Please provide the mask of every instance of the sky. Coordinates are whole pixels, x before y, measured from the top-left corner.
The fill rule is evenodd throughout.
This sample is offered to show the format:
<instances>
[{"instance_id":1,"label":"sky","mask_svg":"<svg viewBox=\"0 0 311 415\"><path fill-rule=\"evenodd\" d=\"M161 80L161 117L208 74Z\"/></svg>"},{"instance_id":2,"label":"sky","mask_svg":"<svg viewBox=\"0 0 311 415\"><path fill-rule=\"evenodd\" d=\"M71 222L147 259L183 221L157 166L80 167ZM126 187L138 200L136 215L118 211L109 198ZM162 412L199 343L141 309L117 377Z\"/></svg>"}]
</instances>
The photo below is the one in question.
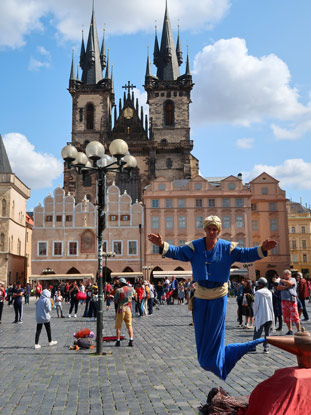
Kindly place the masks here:
<instances>
[{"instance_id":1,"label":"sky","mask_svg":"<svg viewBox=\"0 0 311 415\"><path fill-rule=\"evenodd\" d=\"M190 110L191 138L194 142L193 155L199 159L200 174L204 177L227 176L242 173L243 181L248 182L264 171L278 180L288 199L310 205L311 201L311 53L310 49L311 27L309 20L311 13L311 0L167 0L169 14L176 42L179 24L185 63L188 48L194 85ZM0 133L4 141L13 172L32 190L26 209L31 210L59 185L63 186L61 150L71 138L72 102L68 89L73 48L76 65L79 61L82 26L86 42L92 13L92 0L0 0L0 7ZM148 49L152 60L155 26L160 40L166 0L93 0L100 44L104 27L110 62L113 66L116 104L123 95L122 86L129 81L136 86L135 95L146 109L146 95L143 87ZM156 69L152 64L152 73L156 75ZM185 73L184 63L179 69Z\"/></svg>"}]
</instances>

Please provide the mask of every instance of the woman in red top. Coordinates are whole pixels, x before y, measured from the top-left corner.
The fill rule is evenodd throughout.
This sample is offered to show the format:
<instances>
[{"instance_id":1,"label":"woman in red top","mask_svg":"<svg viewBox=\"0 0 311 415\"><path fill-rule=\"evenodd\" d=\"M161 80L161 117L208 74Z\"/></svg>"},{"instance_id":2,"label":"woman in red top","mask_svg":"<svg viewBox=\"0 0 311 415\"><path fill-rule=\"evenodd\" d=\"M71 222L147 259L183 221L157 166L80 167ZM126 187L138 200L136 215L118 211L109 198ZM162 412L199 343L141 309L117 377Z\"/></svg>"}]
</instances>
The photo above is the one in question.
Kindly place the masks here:
<instances>
[{"instance_id":1,"label":"woman in red top","mask_svg":"<svg viewBox=\"0 0 311 415\"><path fill-rule=\"evenodd\" d=\"M139 315L142 316L144 315L144 306L143 301L145 293L145 290L143 286L139 283L138 283L136 287L136 292L138 305Z\"/></svg>"}]
</instances>

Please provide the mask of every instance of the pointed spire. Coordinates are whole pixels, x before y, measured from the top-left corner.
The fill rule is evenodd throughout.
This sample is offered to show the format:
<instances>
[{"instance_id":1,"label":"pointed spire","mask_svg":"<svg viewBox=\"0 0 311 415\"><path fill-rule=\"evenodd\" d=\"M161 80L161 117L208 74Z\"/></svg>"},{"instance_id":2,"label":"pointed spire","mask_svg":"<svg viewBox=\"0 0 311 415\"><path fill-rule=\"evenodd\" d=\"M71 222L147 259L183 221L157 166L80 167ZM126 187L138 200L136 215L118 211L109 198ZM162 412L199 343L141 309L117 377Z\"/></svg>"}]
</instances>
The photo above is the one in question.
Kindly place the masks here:
<instances>
[{"instance_id":1,"label":"pointed spire","mask_svg":"<svg viewBox=\"0 0 311 415\"><path fill-rule=\"evenodd\" d=\"M105 45L105 29L104 27L103 34L103 38L102 43L100 56L102 68L102 71L106 66L106 62Z\"/></svg>"},{"instance_id":2,"label":"pointed spire","mask_svg":"<svg viewBox=\"0 0 311 415\"><path fill-rule=\"evenodd\" d=\"M179 69L179 65L176 52L172 31L169 17L168 13L167 2L166 0L166 7L163 25L161 44L159 54L156 65L158 69L157 70L157 77L161 80L176 80L180 76Z\"/></svg>"},{"instance_id":3,"label":"pointed spire","mask_svg":"<svg viewBox=\"0 0 311 415\"><path fill-rule=\"evenodd\" d=\"M145 76L148 77L152 76L151 71L150 61L149 56L149 45L147 48L147 57L146 72Z\"/></svg>"},{"instance_id":4,"label":"pointed spire","mask_svg":"<svg viewBox=\"0 0 311 415\"><path fill-rule=\"evenodd\" d=\"M148 136L148 116L146 113L145 118L145 127L147 138Z\"/></svg>"},{"instance_id":5,"label":"pointed spire","mask_svg":"<svg viewBox=\"0 0 311 415\"><path fill-rule=\"evenodd\" d=\"M153 55L154 59L153 61L154 65L158 66L159 53L160 53L158 40L157 35L157 25L155 25L155 38L154 47L154 51Z\"/></svg>"},{"instance_id":6,"label":"pointed spire","mask_svg":"<svg viewBox=\"0 0 311 415\"><path fill-rule=\"evenodd\" d=\"M3 141L1 134L0 135L0 174L4 174L8 173L12 174L12 170L10 164L5 147Z\"/></svg>"},{"instance_id":7,"label":"pointed spire","mask_svg":"<svg viewBox=\"0 0 311 415\"><path fill-rule=\"evenodd\" d=\"M117 118L117 109L115 105L114 110L114 126L116 124Z\"/></svg>"},{"instance_id":8,"label":"pointed spire","mask_svg":"<svg viewBox=\"0 0 311 415\"><path fill-rule=\"evenodd\" d=\"M136 100L136 108L135 108L138 115L139 102L137 97Z\"/></svg>"},{"instance_id":9,"label":"pointed spire","mask_svg":"<svg viewBox=\"0 0 311 415\"><path fill-rule=\"evenodd\" d=\"M140 116L142 123L144 119L144 113L143 106L141 106L141 116Z\"/></svg>"},{"instance_id":10,"label":"pointed spire","mask_svg":"<svg viewBox=\"0 0 311 415\"><path fill-rule=\"evenodd\" d=\"M82 39L81 44L80 59L80 63L79 61L81 69L83 69L85 61L85 53L84 36L84 30L82 25Z\"/></svg>"},{"instance_id":11,"label":"pointed spire","mask_svg":"<svg viewBox=\"0 0 311 415\"><path fill-rule=\"evenodd\" d=\"M187 76L191 76L191 72L190 65L188 45L187 46L187 54L186 67L186 71L185 75Z\"/></svg>"},{"instance_id":12,"label":"pointed spire","mask_svg":"<svg viewBox=\"0 0 311 415\"><path fill-rule=\"evenodd\" d=\"M134 91L132 91L132 102L134 106L134 99L135 99L134 95Z\"/></svg>"},{"instance_id":13,"label":"pointed spire","mask_svg":"<svg viewBox=\"0 0 311 415\"><path fill-rule=\"evenodd\" d=\"M179 67L183 62L183 55L181 46L180 35L180 29L179 31L180 26L178 23L178 35L176 47L176 51Z\"/></svg>"},{"instance_id":14,"label":"pointed spire","mask_svg":"<svg viewBox=\"0 0 311 415\"><path fill-rule=\"evenodd\" d=\"M113 70L113 65L111 65L111 92L114 93L114 85Z\"/></svg>"},{"instance_id":15,"label":"pointed spire","mask_svg":"<svg viewBox=\"0 0 311 415\"><path fill-rule=\"evenodd\" d=\"M110 69L109 60L109 50L108 48L107 55L107 64L106 68L105 79L110 79L111 77Z\"/></svg>"},{"instance_id":16,"label":"pointed spire","mask_svg":"<svg viewBox=\"0 0 311 415\"><path fill-rule=\"evenodd\" d=\"M120 97L119 99L119 114L121 114L122 108L122 101Z\"/></svg>"},{"instance_id":17,"label":"pointed spire","mask_svg":"<svg viewBox=\"0 0 311 415\"><path fill-rule=\"evenodd\" d=\"M74 69L75 71L74 56L74 49L72 49L72 61L71 66L70 77L70 81L75 81L75 74Z\"/></svg>"},{"instance_id":18,"label":"pointed spire","mask_svg":"<svg viewBox=\"0 0 311 415\"><path fill-rule=\"evenodd\" d=\"M93 0L92 14L89 32L87 45L84 58L83 63L82 81L87 84L96 84L103 79L102 72L102 67L100 53L99 48L98 37L95 18L94 6L94 2Z\"/></svg>"}]
</instances>

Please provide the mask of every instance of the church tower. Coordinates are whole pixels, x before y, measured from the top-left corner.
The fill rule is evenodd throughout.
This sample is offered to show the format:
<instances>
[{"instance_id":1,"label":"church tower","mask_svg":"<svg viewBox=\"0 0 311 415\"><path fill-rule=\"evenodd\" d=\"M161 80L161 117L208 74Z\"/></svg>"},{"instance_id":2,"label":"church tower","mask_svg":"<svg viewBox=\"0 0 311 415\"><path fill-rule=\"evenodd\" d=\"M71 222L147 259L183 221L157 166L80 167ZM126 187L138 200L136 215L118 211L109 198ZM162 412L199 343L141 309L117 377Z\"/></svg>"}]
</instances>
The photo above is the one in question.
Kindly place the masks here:
<instances>
[{"instance_id":1,"label":"church tower","mask_svg":"<svg viewBox=\"0 0 311 415\"><path fill-rule=\"evenodd\" d=\"M161 176L173 179L185 179L190 178L198 174L198 160L190 153L193 148L193 142L190 138L189 107L191 100L191 91L193 86L188 53L187 57L185 74L180 75L179 68L183 62L183 57L179 32L175 48L175 46L166 2L166 6L160 48L156 31L155 35L154 54L154 64L157 68L157 75L153 76L151 72L149 56L147 58L147 65L144 86L148 96L150 127L150 138L151 142L149 155L150 173L150 179Z\"/></svg>"},{"instance_id":2,"label":"church tower","mask_svg":"<svg viewBox=\"0 0 311 415\"><path fill-rule=\"evenodd\" d=\"M80 66L83 73L80 80L78 71L76 76L75 74L74 55L72 60L69 83L69 91L72 97L72 144L80 151L84 151L87 144L91 141L99 141L106 144L109 141L111 133L111 120L112 108L114 105L114 91L109 58L106 54L105 47L105 32L103 38L100 50L99 44L93 4L92 14L87 43L86 48L84 42L83 31L80 55ZM64 188L66 193L70 192L75 197L77 202L81 201L86 194L88 199L94 203L96 194L95 177L89 176L84 179L75 172L73 168L69 170L65 167L64 174ZM105 69L105 76L102 75Z\"/></svg>"}]
</instances>

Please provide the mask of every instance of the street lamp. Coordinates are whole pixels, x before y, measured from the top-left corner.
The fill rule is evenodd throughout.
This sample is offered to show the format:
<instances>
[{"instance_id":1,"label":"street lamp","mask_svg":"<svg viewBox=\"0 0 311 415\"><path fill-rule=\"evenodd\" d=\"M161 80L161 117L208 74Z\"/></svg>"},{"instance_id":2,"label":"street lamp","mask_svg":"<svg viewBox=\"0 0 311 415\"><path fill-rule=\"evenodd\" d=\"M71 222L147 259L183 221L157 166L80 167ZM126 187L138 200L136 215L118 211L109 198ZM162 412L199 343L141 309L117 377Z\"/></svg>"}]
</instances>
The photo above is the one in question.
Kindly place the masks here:
<instances>
[{"instance_id":1,"label":"street lamp","mask_svg":"<svg viewBox=\"0 0 311 415\"><path fill-rule=\"evenodd\" d=\"M97 223L98 232L97 236L98 240L98 266L97 271L98 289L99 293L98 298L97 330L96 349L96 354L100 355L103 354L103 260L103 255L102 248L103 240L102 236L105 226L105 218L104 214L105 200L105 195L104 180L108 172L119 172L130 171L137 166L137 162L135 158L129 154L127 144L124 140L116 139L111 142L109 149L111 156L106 154L104 145L97 141L92 141L86 145L85 153L79 151L70 143L63 148L61 154L65 162L68 169L73 168L84 177L89 175L96 174L97 194L97 211L98 225Z\"/></svg>"},{"instance_id":2,"label":"street lamp","mask_svg":"<svg viewBox=\"0 0 311 415\"><path fill-rule=\"evenodd\" d=\"M117 254L114 252L103 252L102 254L105 259L105 267L104 278L104 282L105 291L104 293L106 298L106 291L107 293L106 289L107 277L107 259L115 256Z\"/></svg>"}]
</instances>

